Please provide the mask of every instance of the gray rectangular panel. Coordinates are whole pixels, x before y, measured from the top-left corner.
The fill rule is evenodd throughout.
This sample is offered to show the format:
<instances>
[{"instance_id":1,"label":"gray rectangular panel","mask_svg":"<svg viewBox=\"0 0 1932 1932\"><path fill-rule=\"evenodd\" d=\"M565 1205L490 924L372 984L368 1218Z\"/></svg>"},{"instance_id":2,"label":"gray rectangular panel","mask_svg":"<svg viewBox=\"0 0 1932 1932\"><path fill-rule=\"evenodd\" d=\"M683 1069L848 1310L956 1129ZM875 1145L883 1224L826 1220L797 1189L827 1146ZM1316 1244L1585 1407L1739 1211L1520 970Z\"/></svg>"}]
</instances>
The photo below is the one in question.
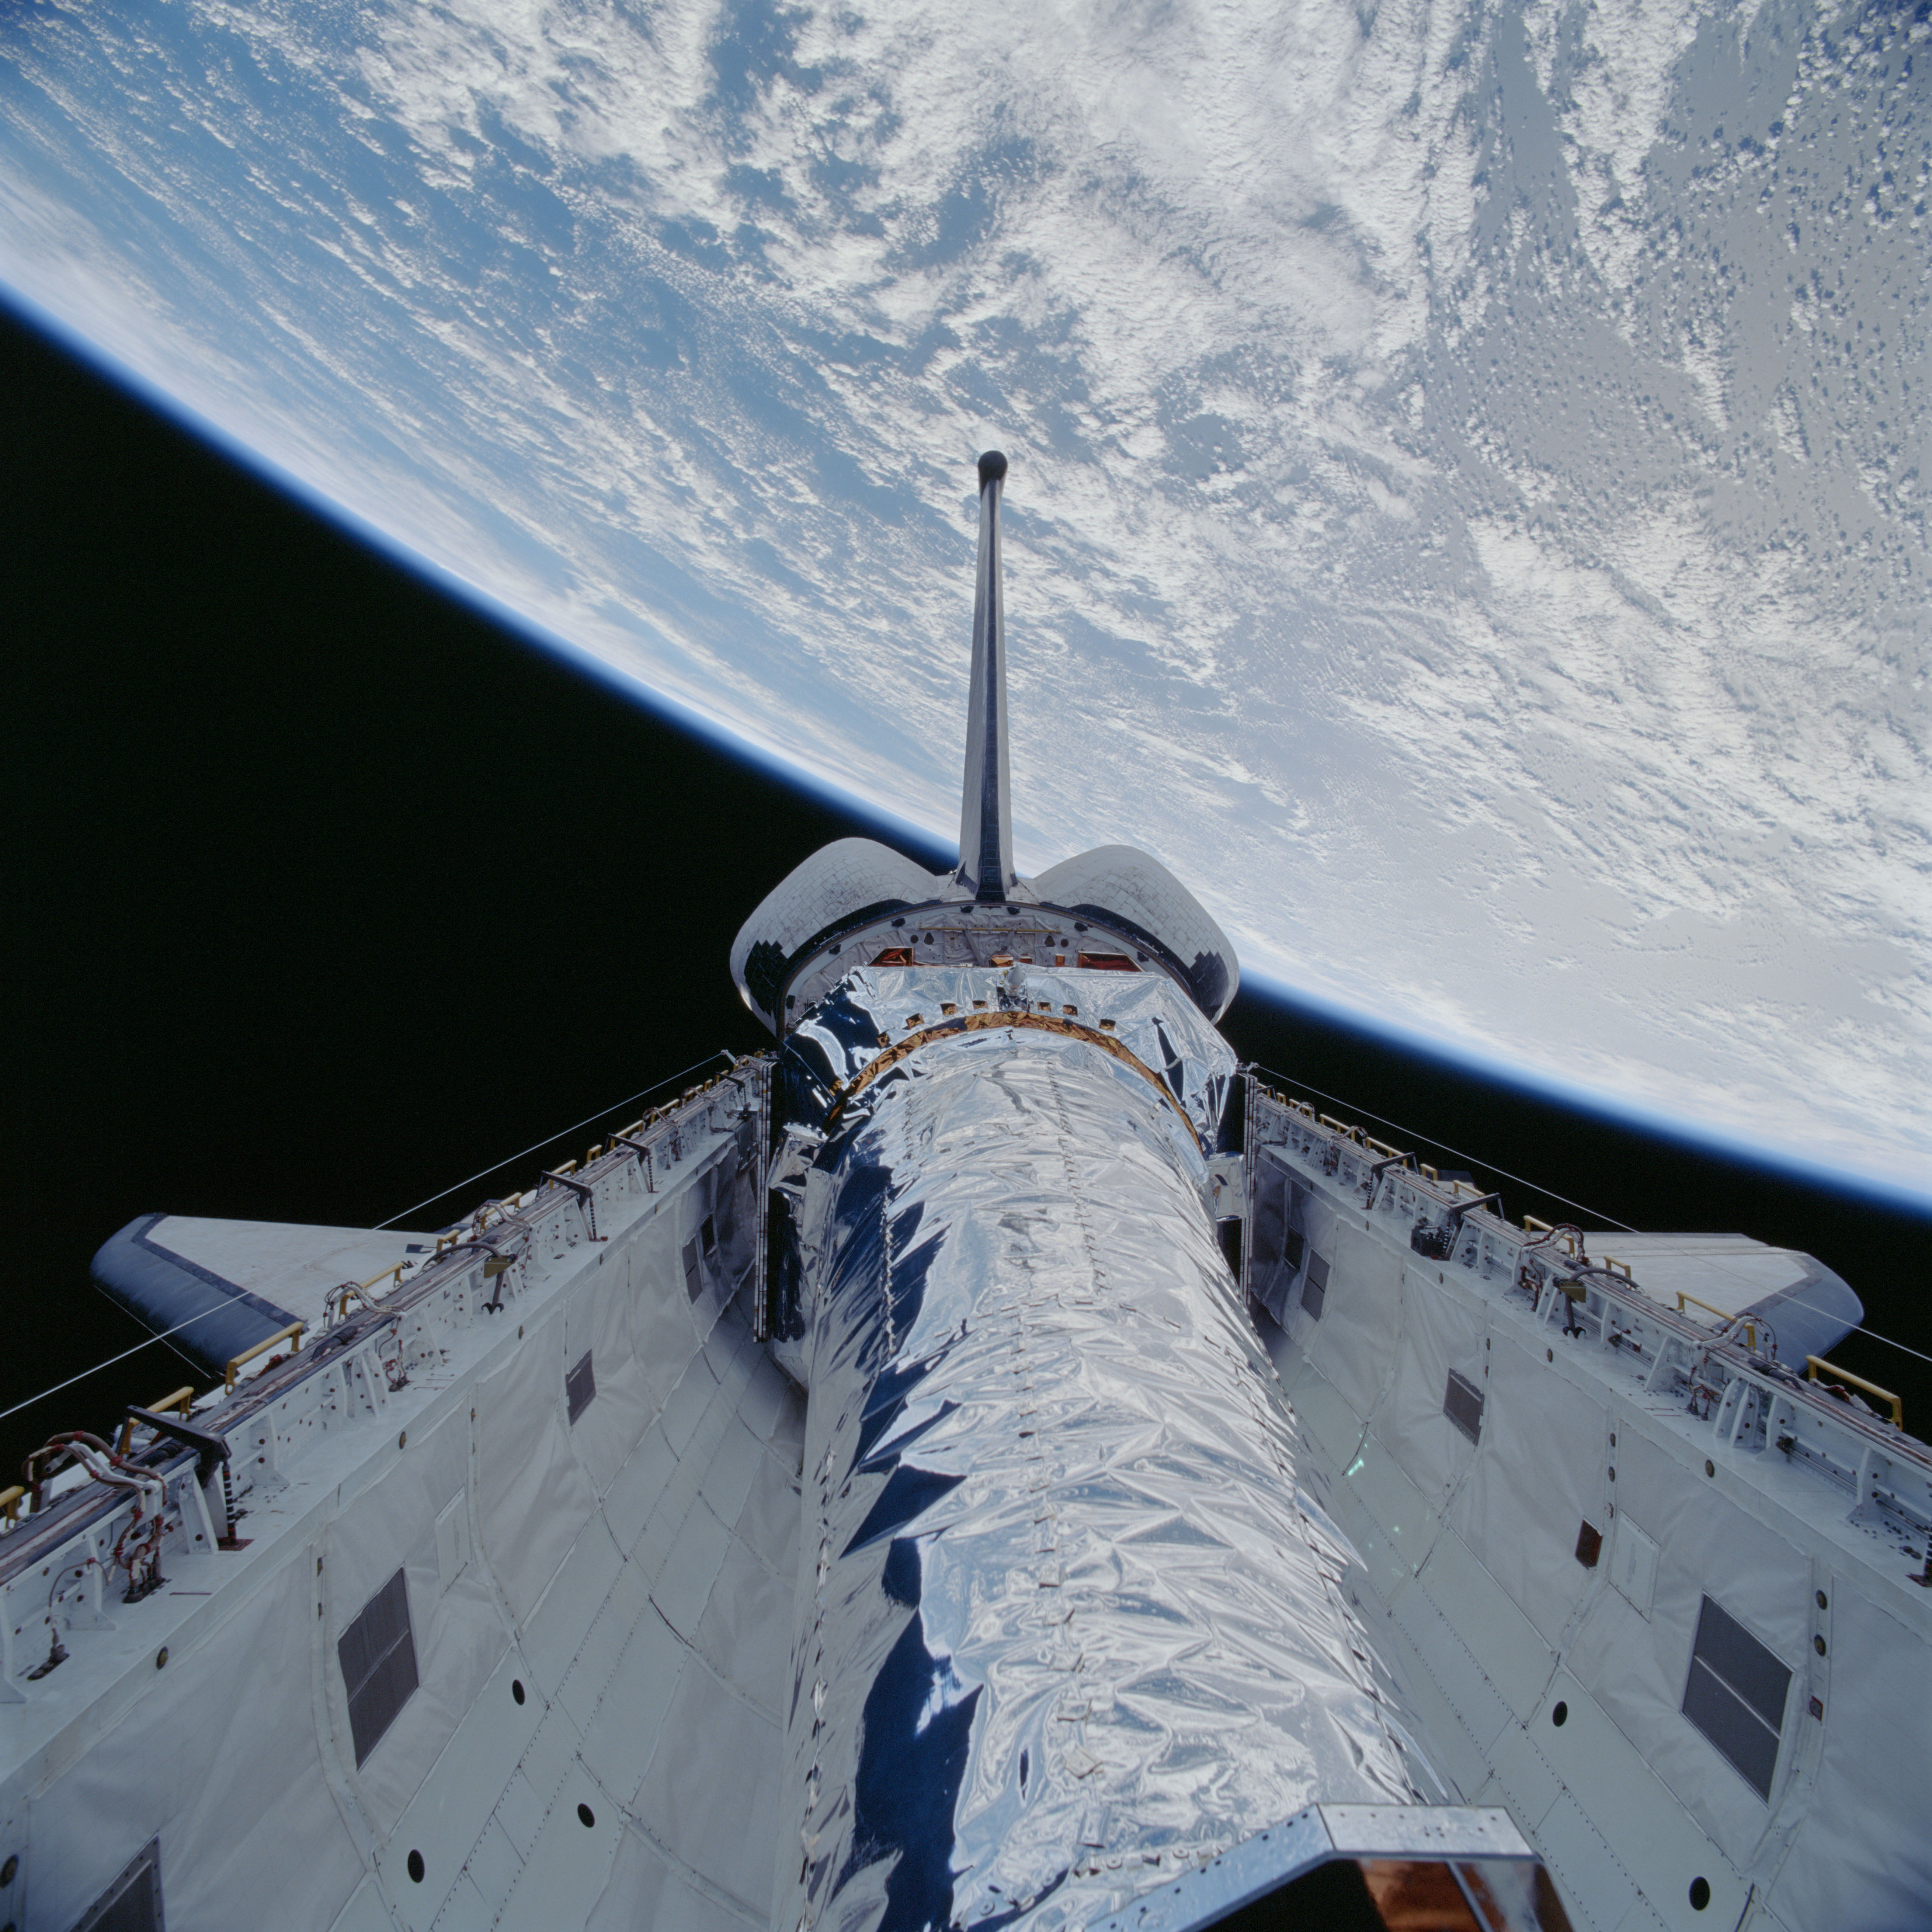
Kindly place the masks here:
<instances>
[{"instance_id":1,"label":"gray rectangular panel","mask_svg":"<svg viewBox=\"0 0 1932 1932\"><path fill-rule=\"evenodd\" d=\"M338 1642L338 1658L347 1694L351 1727L357 1766L362 1766L417 1687L418 1679L404 1572L400 1568L346 1629Z\"/></svg>"},{"instance_id":2,"label":"gray rectangular panel","mask_svg":"<svg viewBox=\"0 0 1932 1932\"><path fill-rule=\"evenodd\" d=\"M1732 1689L1774 1732L1780 1726L1792 1672L1774 1654L1708 1596L1703 1598L1693 1653Z\"/></svg>"},{"instance_id":3,"label":"gray rectangular panel","mask_svg":"<svg viewBox=\"0 0 1932 1932\"><path fill-rule=\"evenodd\" d=\"M1449 1372L1444 1404L1444 1414L1472 1442L1479 1442L1484 1400L1482 1390L1474 1384L1453 1370Z\"/></svg>"},{"instance_id":4,"label":"gray rectangular panel","mask_svg":"<svg viewBox=\"0 0 1932 1932\"><path fill-rule=\"evenodd\" d=\"M165 1932L160 1874L159 1837L151 1840L106 1888L75 1926L75 1932Z\"/></svg>"},{"instance_id":5,"label":"gray rectangular panel","mask_svg":"<svg viewBox=\"0 0 1932 1932\"><path fill-rule=\"evenodd\" d=\"M573 1426L596 1396L596 1391L592 1352L587 1352L566 1373L566 1388L568 1420Z\"/></svg>"},{"instance_id":6,"label":"gray rectangular panel","mask_svg":"<svg viewBox=\"0 0 1932 1932\"><path fill-rule=\"evenodd\" d=\"M1310 1256L1301 1294L1301 1304L1312 1318L1321 1318L1329 1274L1328 1260L1318 1253Z\"/></svg>"},{"instance_id":7,"label":"gray rectangular panel","mask_svg":"<svg viewBox=\"0 0 1932 1932\"><path fill-rule=\"evenodd\" d=\"M1783 1712L1792 1672L1776 1656L1707 1596L1703 1600L1682 1706L1684 1714L1766 1802L1769 1800L1778 1749Z\"/></svg>"}]
</instances>

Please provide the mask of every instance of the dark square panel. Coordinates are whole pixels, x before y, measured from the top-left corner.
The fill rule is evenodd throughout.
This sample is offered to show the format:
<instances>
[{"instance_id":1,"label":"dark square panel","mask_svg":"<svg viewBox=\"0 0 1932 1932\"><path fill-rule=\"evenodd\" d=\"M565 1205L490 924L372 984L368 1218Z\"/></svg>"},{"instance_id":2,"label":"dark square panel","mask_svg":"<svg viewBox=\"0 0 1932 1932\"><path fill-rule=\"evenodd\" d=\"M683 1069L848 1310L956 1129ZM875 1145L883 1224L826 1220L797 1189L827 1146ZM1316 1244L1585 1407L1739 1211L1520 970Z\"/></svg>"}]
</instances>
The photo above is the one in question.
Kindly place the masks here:
<instances>
[{"instance_id":1,"label":"dark square panel","mask_svg":"<svg viewBox=\"0 0 1932 1932\"><path fill-rule=\"evenodd\" d=\"M1309 1258L1300 1298L1303 1306L1313 1319L1320 1319L1325 1300L1325 1292L1329 1275L1329 1267L1327 1260L1318 1253L1312 1253Z\"/></svg>"},{"instance_id":2,"label":"dark square panel","mask_svg":"<svg viewBox=\"0 0 1932 1932\"><path fill-rule=\"evenodd\" d=\"M338 1657L346 1692L356 1762L358 1768L385 1734L418 1684L404 1572L400 1568L345 1630L338 1641Z\"/></svg>"},{"instance_id":3,"label":"dark square panel","mask_svg":"<svg viewBox=\"0 0 1932 1932\"><path fill-rule=\"evenodd\" d=\"M1479 1441L1484 1401L1483 1392L1475 1384L1453 1370L1449 1373L1443 1409L1450 1420L1473 1442Z\"/></svg>"},{"instance_id":4,"label":"dark square panel","mask_svg":"<svg viewBox=\"0 0 1932 1932\"><path fill-rule=\"evenodd\" d=\"M596 1391L592 1352L586 1352L566 1374L566 1387L568 1420L573 1425L595 1398Z\"/></svg>"},{"instance_id":5,"label":"dark square panel","mask_svg":"<svg viewBox=\"0 0 1932 1932\"><path fill-rule=\"evenodd\" d=\"M1774 1731L1780 1726L1792 1672L1778 1657L1707 1595L1702 1600L1694 1652Z\"/></svg>"},{"instance_id":6,"label":"dark square panel","mask_svg":"<svg viewBox=\"0 0 1932 1932\"><path fill-rule=\"evenodd\" d=\"M151 1840L106 1888L78 1922L74 1932L165 1932L160 1873L158 1837Z\"/></svg>"},{"instance_id":7,"label":"dark square panel","mask_svg":"<svg viewBox=\"0 0 1932 1932\"><path fill-rule=\"evenodd\" d=\"M1768 1802L1777 1760L1783 1712L1792 1672L1772 1652L1707 1596L1702 1601L1682 1706L1683 1713L1763 1798Z\"/></svg>"}]
</instances>

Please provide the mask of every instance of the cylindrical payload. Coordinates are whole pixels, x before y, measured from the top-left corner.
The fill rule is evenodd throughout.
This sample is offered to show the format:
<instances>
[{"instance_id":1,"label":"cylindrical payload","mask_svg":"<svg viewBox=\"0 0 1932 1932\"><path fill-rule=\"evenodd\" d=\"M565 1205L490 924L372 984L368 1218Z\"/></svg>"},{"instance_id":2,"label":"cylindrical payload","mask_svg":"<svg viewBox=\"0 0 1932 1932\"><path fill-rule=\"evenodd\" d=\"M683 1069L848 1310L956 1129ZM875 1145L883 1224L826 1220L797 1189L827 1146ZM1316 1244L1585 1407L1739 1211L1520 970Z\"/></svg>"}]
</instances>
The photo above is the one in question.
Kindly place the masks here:
<instances>
[{"instance_id":1,"label":"cylindrical payload","mask_svg":"<svg viewBox=\"0 0 1932 1932\"><path fill-rule=\"evenodd\" d=\"M802 1478L804 1522L774 1924L860 1932L946 1926L1080 1926L1316 1802L1406 1805L1441 1797L1378 1683L1370 1646L1337 1587L1348 1552L1295 1480L1298 1429L1221 1256L1206 1196L1208 1145L1234 1069L1231 1053L1180 988L1156 976L1014 971L860 971L800 1024L780 1065L790 1114L819 1133L795 1216L810 1412Z\"/></svg>"}]
</instances>

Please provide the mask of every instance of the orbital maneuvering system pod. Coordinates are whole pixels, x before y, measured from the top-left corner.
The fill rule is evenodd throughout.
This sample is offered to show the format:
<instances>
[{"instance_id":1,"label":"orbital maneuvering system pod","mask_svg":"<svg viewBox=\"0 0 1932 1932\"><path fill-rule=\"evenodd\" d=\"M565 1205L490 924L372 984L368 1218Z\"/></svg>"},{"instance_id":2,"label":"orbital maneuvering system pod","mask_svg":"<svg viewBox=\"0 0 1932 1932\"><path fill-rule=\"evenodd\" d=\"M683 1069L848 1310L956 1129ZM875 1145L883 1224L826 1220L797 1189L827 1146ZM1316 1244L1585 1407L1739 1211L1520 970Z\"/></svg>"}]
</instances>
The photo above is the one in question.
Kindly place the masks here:
<instances>
[{"instance_id":1,"label":"orbital maneuvering system pod","mask_svg":"<svg viewBox=\"0 0 1932 1932\"><path fill-rule=\"evenodd\" d=\"M1553 1888L1506 1813L1449 1803L1344 1587L1349 1546L1298 1480L1299 1430L1216 1239L1216 1192L1240 1186L1239 1069L1216 1028L1238 985L1232 946L1192 896L1144 853L1102 846L1024 880L1013 867L999 519L1006 459L980 458L979 550L958 867L936 876L876 842L842 840L808 860L767 897L737 937L731 968L746 1002L777 1036L767 1261L772 1342L808 1398L800 1540L772 1918L784 1930L1242 1924L1555 1928L1564 1923Z\"/></svg>"}]
</instances>

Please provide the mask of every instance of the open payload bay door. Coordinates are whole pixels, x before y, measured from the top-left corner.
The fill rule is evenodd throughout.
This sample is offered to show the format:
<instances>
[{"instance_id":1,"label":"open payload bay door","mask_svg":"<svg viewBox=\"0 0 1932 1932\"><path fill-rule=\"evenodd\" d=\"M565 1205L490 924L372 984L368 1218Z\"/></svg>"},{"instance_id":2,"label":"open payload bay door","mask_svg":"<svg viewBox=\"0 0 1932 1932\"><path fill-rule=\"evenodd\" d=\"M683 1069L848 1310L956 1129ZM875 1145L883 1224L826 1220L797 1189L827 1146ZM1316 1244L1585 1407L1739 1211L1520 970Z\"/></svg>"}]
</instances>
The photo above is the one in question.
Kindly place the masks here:
<instances>
[{"instance_id":1,"label":"open payload bay door","mask_svg":"<svg viewBox=\"0 0 1932 1932\"><path fill-rule=\"evenodd\" d=\"M91 1276L106 1295L212 1378L258 1346L296 1328L320 1329L329 1303L346 1288L392 1282L434 1254L436 1237L428 1233L231 1220L155 1214L137 1216L104 1243L90 1265Z\"/></svg>"}]
</instances>

